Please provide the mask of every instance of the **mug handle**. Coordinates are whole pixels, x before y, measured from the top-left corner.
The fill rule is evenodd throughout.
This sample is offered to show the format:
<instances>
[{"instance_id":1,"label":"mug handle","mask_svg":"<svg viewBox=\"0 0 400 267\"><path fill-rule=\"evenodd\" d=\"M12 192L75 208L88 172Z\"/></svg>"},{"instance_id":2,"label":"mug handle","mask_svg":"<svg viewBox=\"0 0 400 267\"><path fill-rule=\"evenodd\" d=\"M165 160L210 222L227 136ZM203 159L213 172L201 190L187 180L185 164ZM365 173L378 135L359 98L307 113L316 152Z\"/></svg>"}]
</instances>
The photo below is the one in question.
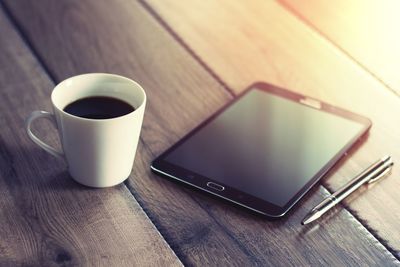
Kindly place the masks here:
<instances>
[{"instance_id":1,"label":"mug handle","mask_svg":"<svg viewBox=\"0 0 400 267\"><path fill-rule=\"evenodd\" d=\"M51 122L52 122L55 127L57 127L55 116L51 113L44 111L33 111L27 119L25 124L26 130L28 135L32 141L43 149L50 154L60 159L65 159L64 153L61 151L59 151L48 145L42 141L35 135L32 133L31 129L31 125L36 119L43 118L47 119Z\"/></svg>"}]
</instances>

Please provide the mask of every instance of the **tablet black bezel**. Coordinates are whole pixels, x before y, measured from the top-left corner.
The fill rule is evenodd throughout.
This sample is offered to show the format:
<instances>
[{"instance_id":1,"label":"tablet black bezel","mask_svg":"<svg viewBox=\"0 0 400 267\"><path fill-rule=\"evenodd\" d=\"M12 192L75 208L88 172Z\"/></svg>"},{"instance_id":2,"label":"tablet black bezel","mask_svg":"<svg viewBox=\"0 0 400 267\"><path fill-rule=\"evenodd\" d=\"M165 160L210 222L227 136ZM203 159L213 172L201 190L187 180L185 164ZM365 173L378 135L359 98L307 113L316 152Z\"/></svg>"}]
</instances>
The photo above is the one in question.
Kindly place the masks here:
<instances>
[{"instance_id":1,"label":"tablet black bezel","mask_svg":"<svg viewBox=\"0 0 400 267\"><path fill-rule=\"evenodd\" d=\"M349 111L334 106L321 101L263 82L258 82L251 85L231 101L229 102L191 131L179 141L154 160L151 166L152 171L167 177L175 179L217 196L254 211L270 217L280 217L286 214L288 210L298 202L304 194L308 192L314 184L322 178L334 165L368 130L372 125L371 121L367 118ZM288 202L285 206L281 207L231 187L230 186L175 165L164 160L165 156L170 153L181 144L219 115L227 108L243 97L243 96L251 90L259 90L279 96L310 108L318 109L323 112L331 113L347 119L361 123L364 127L360 132L343 147L314 177L310 178L309 182L298 191ZM206 186L209 181L224 186L226 190L220 191ZM306 104L301 100L310 99L317 100L321 106L317 108Z\"/></svg>"}]
</instances>

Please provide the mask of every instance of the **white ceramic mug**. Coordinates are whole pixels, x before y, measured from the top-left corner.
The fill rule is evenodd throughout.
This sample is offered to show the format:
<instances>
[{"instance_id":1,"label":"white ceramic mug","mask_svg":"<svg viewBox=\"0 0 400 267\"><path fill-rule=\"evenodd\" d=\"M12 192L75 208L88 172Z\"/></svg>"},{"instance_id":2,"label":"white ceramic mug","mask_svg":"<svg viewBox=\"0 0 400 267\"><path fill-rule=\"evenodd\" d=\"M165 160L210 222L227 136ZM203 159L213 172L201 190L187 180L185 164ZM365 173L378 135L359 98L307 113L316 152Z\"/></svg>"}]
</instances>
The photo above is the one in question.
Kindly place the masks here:
<instances>
[{"instance_id":1,"label":"white ceramic mug","mask_svg":"<svg viewBox=\"0 0 400 267\"><path fill-rule=\"evenodd\" d=\"M118 75L98 73L92 73L71 77L61 82L52 90L51 98L54 114L44 111L33 111L26 121L26 130L31 140L53 156L66 160L70 175L78 182L87 186L96 187L109 187L120 183L127 179L131 172L138 143L143 119L146 101L146 94L140 85L132 80ZM104 96L116 98L125 101L136 109L132 112L119 117L108 119L89 119L75 116L68 113L63 110L67 105L79 99L91 96ZM39 118L46 118L53 122L57 127L61 140L63 151L59 151L46 144L31 132L31 123Z\"/></svg>"}]
</instances>

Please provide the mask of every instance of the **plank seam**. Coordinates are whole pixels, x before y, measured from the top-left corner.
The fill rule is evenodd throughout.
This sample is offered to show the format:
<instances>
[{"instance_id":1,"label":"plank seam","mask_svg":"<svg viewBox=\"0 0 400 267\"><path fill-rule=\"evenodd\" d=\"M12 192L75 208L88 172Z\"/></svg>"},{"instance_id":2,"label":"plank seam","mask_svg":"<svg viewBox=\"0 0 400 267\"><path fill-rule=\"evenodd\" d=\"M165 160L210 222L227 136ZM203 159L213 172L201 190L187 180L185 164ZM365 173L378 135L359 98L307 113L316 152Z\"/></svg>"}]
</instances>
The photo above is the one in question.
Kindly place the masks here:
<instances>
[{"instance_id":1,"label":"plank seam","mask_svg":"<svg viewBox=\"0 0 400 267\"><path fill-rule=\"evenodd\" d=\"M307 19L298 12L293 8L287 4L285 0L279 0L278 3L280 5L301 22L313 31L317 33L320 37L324 39L334 47L337 49L357 65L367 73L377 80L380 83L397 97L400 97L400 92L399 92L393 88L387 83L377 75L375 74L370 70L354 57L351 55L343 48L337 44L320 30L315 26Z\"/></svg>"},{"instance_id":2,"label":"plank seam","mask_svg":"<svg viewBox=\"0 0 400 267\"><path fill-rule=\"evenodd\" d=\"M165 228L161 224L157 218L148 210L147 205L142 199L140 195L136 191L127 179L124 183L127 188L142 208L161 235L171 248L180 261L185 265L189 264L189 262L185 261L186 258L179 248L179 244L175 245L172 239L168 234ZM199 208L204 210L210 217L222 230L229 238L231 238L234 243L238 245L239 249L246 255L250 257L251 261L254 261L254 257L252 258L250 253L241 243L237 241L227 229L223 226L210 214L208 210L203 207L195 197L191 194L187 193L187 190L194 190L191 188L189 188L185 185L181 184L182 188L185 192L199 207ZM143 145L154 158L155 155L145 142L141 139ZM163 179L161 176L157 178ZM169 180L168 180L168 182L174 182Z\"/></svg>"},{"instance_id":3,"label":"plank seam","mask_svg":"<svg viewBox=\"0 0 400 267\"><path fill-rule=\"evenodd\" d=\"M181 251L177 245L172 241L170 240L173 240L167 233L166 229L162 226L158 219L154 216L152 214L149 210L139 194L137 194L135 189L130 185L129 181L124 181L124 184L128 190L135 199L139 204L149 219L153 224L165 241L182 264L185 265L187 264L185 260L185 256Z\"/></svg>"},{"instance_id":4,"label":"plank seam","mask_svg":"<svg viewBox=\"0 0 400 267\"><path fill-rule=\"evenodd\" d=\"M43 59L37 52L37 51L34 47L30 41L26 36L27 36L25 32L22 28L20 24L19 25L16 18L15 18L10 10L4 2L0 0L0 6L3 10L9 21L14 28L16 33L21 39L28 49L32 54L34 58L38 61L39 65L50 80L51 81L52 81L54 85L56 82L55 74L48 68Z\"/></svg>"},{"instance_id":5,"label":"plank seam","mask_svg":"<svg viewBox=\"0 0 400 267\"><path fill-rule=\"evenodd\" d=\"M206 71L208 73L229 93L232 97L236 97L234 91L223 81L221 77L208 66L202 58L198 55L194 51L172 28L145 0L139 0L139 2L142 6L169 34L197 61Z\"/></svg>"},{"instance_id":6,"label":"plank seam","mask_svg":"<svg viewBox=\"0 0 400 267\"><path fill-rule=\"evenodd\" d=\"M220 84L234 97L236 96L233 90L223 81L221 77L212 70L205 62L201 57L196 54L193 50L172 28L145 0L139 0L139 2L154 18L163 27L164 27L167 32L171 34L174 39L191 55L192 55L197 62ZM348 206L342 203L345 210L347 210L355 219L396 259L400 262L400 252L391 247L388 243L388 241L380 237L377 230L373 229L368 223L359 216L357 212ZM302 20L301 16L299 15L289 7L283 4L278 1L281 5L296 17L303 23L314 31L318 33L330 43L338 49L358 65L365 71L375 78L397 97L400 97L400 93L399 93L393 89L361 64L345 51L341 48L337 46L326 36L322 34L319 30L308 23ZM328 192L332 194L331 190L328 189L325 185L321 183L321 187L328 191Z\"/></svg>"},{"instance_id":7,"label":"plank seam","mask_svg":"<svg viewBox=\"0 0 400 267\"><path fill-rule=\"evenodd\" d=\"M380 236L377 230L370 226L368 222L360 217L359 213L343 201L340 204L342 205L344 209L348 211L354 218L357 221L379 242L397 261L400 261L400 251L397 250L391 247L388 241ZM332 192L334 191L329 188L330 187L322 183L323 184L322 188L323 188L330 194L334 193Z\"/></svg>"},{"instance_id":8,"label":"plank seam","mask_svg":"<svg viewBox=\"0 0 400 267\"><path fill-rule=\"evenodd\" d=\"M154 10L154 9L147 4L144 0L139 0L139 3L154 17L156 21L162 25L165 29L208 73L230 94L234 97L235 95L232 89L199 57L183 40ZM43 59L37 52L37 51L27 37L25 32L19 24L4 2L0 0L0 7L2 7L11 24L15 29L20 38L31 52L33 57L37 60L39 65L52 82L55 83L57 79L54 73L48 68ZM357 212L353 210L346 205L344 206L355 219L362 225L398 260L400 260L400 252L393 249L387 244L387 241L379 237L376 230L371 227L358 216ZM395 94L400 97L400 94L391 88L357 61L348 54L342 49L339 47L337 48L349 57L384 85ZM128 190L139 204L148 216L149 220L153 222L153 218L149 217L149 214L142 203L140 203L134 192L133 188L125 182L124 183ZM181 255L175 253L178 258L182 262ZM158 230L161 224L154 224ZM321 34L323 36L330 42L332 40ZM309 26L319 33L319 31L310 25ZM229 237L230 236L224 227L222 228L226 231ZM216 223L221 227L222 227L217 221ZM214 220L216 219L210 215ZM198 202L195 198L194 201ZM202 206L198 203L200 207Z\"/></svg>"},{"instance_id":9,"label":"plank seam","mask_svg":"<svg viewBox=\"0 0 400 267\"><path fill-rule=\"evenodd\" d=\"M294 9L285 2L287 1L278 1L279 5L280 5L299 20L302 23L318 34L320 36L346 56L367 73L369 74L395 95L396 97L400 97L400 93L392 88L376 75L347 52L321 31L308 20ZM381 238L377 230L370 226L366 220L362 219L356 210L352 209L349 205L342 203L343 207L349 211L357 221L363 225L392 255L400 262L400 251L397 250L391 247L387 239ZM332 190L328 186L323 183L325 188L328 192L332 194Z\"/></svg>"},{"instance_id":10,"label":"plank seam","mask_svg":"<svg viewBox=\"0 0 400 267\"><path fill-rule=\"evenodd\" d=\"M123 182L145 212L150 220L158 230L160 234L169 245L174 252L178 259L185 265L191 264L185 259L187 259L186 255L182 251L180 248L180 244L175 244L172 237L169 236L166 229L162 226L157 217L152 216L152 212L148 210L146 203L142 199L140 195L136 193L136 190L130 185L129 181ZM251 252L246 249L227 229L227 228L223 226L212 216L208 210L203 207L193 195L186 192L188 190L192 190L194 189L189 189L184 185L179 185L192 200L198 205L200 209L204 210L210 217L210 219L216 223L222 230L223 233L227 235L239 248L244 254L248 256L251 261L260 264L251 253ZM160 180L164 178L159 177Z\"/></svg>"},{"instance_id":11,"label":"plank seam","mask_svg":"<svg viewBox=\"0 0 400 267\"><path fill-rule=\"evenodd\" d=\"M242 244L234 235L229 229L229 228L220 223L211 213L208 209L204 208L200 201L199 202L196 198L192 197L193 200L205 211L220 228L226 233L228 237L232 239L232 240L240 249L250 260L254 266L262 266L263 264L264 263L259 260L258 260L256 256L250 251L252 250L247 249L245 245Z\"/></svg>"},{"instance_id":12,"label":"plank seam","mask_svg":"<svg viewBox=\"0 0 400 267\"><path fill-rule=\"evenodd\" d=\"M142 210L145 217L150 221L152 225L154 230L158 233L165 245L169 248L171 253L176 257L181 264L181 266L184 266L183 262L180 256L177 255L176 250L172 247L170 242L167 242L167 240L160 230L160 227L155 224L153 219L150 217L151 213L149 213L147 209L146 210L143 204L144 203L139 202L138 198L133 192L134 189L129 185L128 180L130 179L128 179L123 182L123 185L125 188L129 193L131 198L138 203L138 204Z\"/></svg>"},{"instance_id":13,"label":"plank seam","mask_svg":"<svg viewBox=\"0 0 400 267\"><path fill-rule=\"evenodd\" d=\"M0 0L0 8L2 8L12 27L14 27L16 33L30 52L31 52L33 58L37 61L39 66L47 77L54 84L58 83L55 75L47 66L27 37L25 36L26 34L17 22L16 18L12 14L12 13L8 8L4 2ZM134 199L142 209L144 214L149 220L153 225L155 229L161 237L166 245L170 248L171 252L175 255L183 266L183 263L181 257L179 257L164 236L159 230L159 225L156 225L153 221L149 216L149 214L145 209L141 203L137 199L137 198L133 192L134 189L129 186L126 181L123 184L127 190ZM142 139L142 143L146 145Z\"/></svg>"}]
</instances>

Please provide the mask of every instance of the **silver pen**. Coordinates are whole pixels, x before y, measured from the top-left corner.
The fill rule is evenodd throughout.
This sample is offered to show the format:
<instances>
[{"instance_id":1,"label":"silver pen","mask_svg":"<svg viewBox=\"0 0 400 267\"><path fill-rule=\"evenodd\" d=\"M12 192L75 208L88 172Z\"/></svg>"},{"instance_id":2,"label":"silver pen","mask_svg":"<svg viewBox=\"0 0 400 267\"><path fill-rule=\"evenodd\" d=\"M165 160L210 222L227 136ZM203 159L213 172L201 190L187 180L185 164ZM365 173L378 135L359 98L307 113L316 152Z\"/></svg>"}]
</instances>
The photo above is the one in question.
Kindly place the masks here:
<instances>
[{"instance_id":1,"label":"silver pen","mask_svg":"<svg viewBox=\"0 0 400 267\"><path fill-rule=\"evenodd\" d=\"M329 210L353 192L359 188L363 185L367 183L372 183L387 175L391 169L393 162L390 156L385 156L370 166L350 181L328 197L324 199L321 203L314 207L302 221L302 225L310 223L319 218Z\"/></svg>"}]
</instances>

